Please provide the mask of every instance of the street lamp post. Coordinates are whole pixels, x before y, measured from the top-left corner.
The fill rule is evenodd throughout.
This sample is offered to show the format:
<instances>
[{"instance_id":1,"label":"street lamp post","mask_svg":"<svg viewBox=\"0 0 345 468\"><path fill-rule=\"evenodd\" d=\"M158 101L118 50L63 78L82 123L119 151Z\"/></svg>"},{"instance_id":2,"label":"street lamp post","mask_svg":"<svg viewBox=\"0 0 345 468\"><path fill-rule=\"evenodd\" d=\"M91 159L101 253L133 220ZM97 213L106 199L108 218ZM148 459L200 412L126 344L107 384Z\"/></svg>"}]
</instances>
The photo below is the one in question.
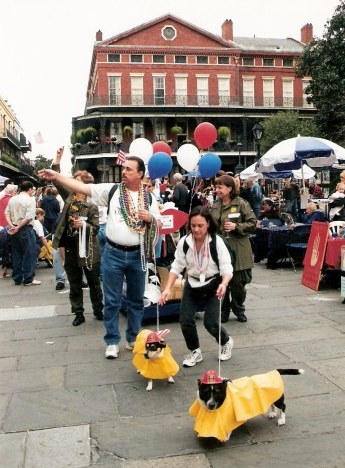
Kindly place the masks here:
<instances>
[{"instance_id":1,"label":"street lamp post","mask_svg":"<svg viewBox=\"0 0 345 468\"><path fill-rule=\"evenodd\" d=\"M257 147L257 153L255 158L255 162L256 162L260 159L261 155L260 150L260 141L262 137L263 133L263 127L260 123L256 123L253 128L252 130Z\"/></svg>"},{"instance_id":2,"label":"street lamp post","mask_svg":"<svg viewBox=\"0 0 345 468\"><path fill-rule=\"evenodd\" d=\"M242 144L239 140L237 144L237 149L239 153L238 163L235 168L235 174L240 174L244 169L244 167L241 162L241 150L243 145Z\"/></svg>"}]
</instances>

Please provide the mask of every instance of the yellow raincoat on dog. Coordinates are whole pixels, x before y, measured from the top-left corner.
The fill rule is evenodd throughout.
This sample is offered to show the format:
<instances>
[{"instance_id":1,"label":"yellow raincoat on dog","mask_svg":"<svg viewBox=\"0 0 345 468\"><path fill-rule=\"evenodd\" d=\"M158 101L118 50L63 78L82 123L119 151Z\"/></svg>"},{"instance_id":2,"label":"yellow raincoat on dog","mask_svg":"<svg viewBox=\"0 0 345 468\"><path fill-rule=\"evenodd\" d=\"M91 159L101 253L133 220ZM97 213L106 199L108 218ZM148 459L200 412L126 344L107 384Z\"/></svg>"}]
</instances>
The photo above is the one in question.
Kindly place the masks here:
<instances>
[{"instance_id":1,"label":"yellow raincoat on dog","mask_svg":"<svg viewBox=\"0 0 345 468\"><path fill-rule=\"evenodd\" d=\"M231 431L243 424L249 419L265 413L273 403L279 399L284 392L284 383L278 371L275 370L268 373L239 378L227 384L226 397L224 402L221 407L214 410L210 410L203 406L199 399L194 402L189 409L189 414L195 417L195 422L194 429L199 437L212 437L217 438L220 442L225 442L229 439Z\"/></svg>"},{"instance_id":2,"label":"yellow raincoat on dog","mask_svg":"<svg viewBox=\"0 0 345 468\"><path fill-rule=\"evenodd\" d=\"M132 362L135 367L141 375L148 379L166 379L175 376L179 370L179 366L172 356L170 347L166 345L162 352L162 356L158 358L148 359L144 356L146 349L145 347L147 336L153 332L150 330L142 330L137 336L133 351L134 356Z\"/></svg>"}]
</instances>

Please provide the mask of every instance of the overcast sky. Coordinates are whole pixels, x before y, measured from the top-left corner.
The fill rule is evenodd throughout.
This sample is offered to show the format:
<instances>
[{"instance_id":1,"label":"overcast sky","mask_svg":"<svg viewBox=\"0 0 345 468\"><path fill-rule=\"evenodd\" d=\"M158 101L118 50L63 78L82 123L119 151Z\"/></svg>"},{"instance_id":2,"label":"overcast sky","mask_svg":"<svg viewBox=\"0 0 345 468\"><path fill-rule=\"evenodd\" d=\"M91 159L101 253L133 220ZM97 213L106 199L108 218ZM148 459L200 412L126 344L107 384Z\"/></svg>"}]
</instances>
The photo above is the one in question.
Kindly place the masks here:
<instances>
[{"instance_id":1,"label":"overcast sky","mask_svg":"<svg viewBox=\"0 0 345 468\"><path fill-rule=\"evenodd\" d=\"M327 20L331 18L340 0L291 0L284 2L277 0L131 0L127 2L116 0L12 0L1 3L0 50L1 63L0 74L0 94L14 109L27 137L31 141L33 149L31 157L41 154L52 158L57 148L62 145L69 148L72 117L83 114L88 76L96 31L100 29L105 39L168 13L175 15L214 34L221 35L221 26L225 19L233 19L234 36L286 38L290 37L300 40L300 28L307 23L313 23L315 37L321 37ZM40 131L45 142L40 145L35 144L33 135Z\"/></svg>"}]
</instances>

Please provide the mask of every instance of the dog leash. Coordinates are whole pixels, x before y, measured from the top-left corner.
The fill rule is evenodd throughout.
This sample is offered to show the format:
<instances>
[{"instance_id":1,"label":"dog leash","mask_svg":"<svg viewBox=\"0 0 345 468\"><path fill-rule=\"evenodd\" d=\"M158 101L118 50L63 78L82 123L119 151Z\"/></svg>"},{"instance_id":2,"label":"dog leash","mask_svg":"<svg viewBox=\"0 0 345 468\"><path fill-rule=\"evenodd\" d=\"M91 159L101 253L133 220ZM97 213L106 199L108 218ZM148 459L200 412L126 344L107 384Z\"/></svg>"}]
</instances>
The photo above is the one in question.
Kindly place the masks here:
<instances>
[{"instance_id":1,"label":"dog leash","mask_svg":"<svg viewBox=\"0 0 345 468\"><path fill-rule=\"evenodd\" d=\"M221 347L221 314L222 298L219 298L219 325L218 344L218 375L221 376L221 361L220 357L222 345Z\"/></svg>"}]
</instances>

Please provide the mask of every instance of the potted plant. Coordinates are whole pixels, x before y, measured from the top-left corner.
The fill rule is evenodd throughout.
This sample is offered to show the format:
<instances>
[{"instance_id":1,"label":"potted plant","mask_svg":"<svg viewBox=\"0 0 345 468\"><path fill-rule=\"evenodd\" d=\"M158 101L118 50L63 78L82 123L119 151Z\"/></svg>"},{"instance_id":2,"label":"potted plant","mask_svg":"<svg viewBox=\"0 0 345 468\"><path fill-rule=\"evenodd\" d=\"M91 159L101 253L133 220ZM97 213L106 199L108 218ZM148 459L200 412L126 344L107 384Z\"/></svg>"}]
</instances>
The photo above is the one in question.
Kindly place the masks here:
<instances>
[{"instance_id":1,"label":"potted plant","mask_svg":"<svg viewBox=\"0 0 345 468\"><path fill-rule=\"evenodd\" d=\"M228 139L230 135L230 131L228 127L224 126L222 126L218 128L218 135L220 140L226 140Z\"/></svg>"},{"instance_id":2,"label":"potted plant","mask_svg":"<svg viewBox=\"0 0 345 468\"><path fill-rule=\"evenodd\" d=\"M133 128L131 126L127 125L123 128L123 134L126 136L131 136L133 133Z\"/></svg>"},{"instance_id":3,"label":"potted plant","mask_svg":"<svg viewBox=\"0 0 345 468\"><path fill-rule=\"evenodd\" d=\"M182 133L183 130L182 127L178 126L179 125L174 125L171 129L171 131L172 133L177 135Z\"/></svg>"}]
</instances>

